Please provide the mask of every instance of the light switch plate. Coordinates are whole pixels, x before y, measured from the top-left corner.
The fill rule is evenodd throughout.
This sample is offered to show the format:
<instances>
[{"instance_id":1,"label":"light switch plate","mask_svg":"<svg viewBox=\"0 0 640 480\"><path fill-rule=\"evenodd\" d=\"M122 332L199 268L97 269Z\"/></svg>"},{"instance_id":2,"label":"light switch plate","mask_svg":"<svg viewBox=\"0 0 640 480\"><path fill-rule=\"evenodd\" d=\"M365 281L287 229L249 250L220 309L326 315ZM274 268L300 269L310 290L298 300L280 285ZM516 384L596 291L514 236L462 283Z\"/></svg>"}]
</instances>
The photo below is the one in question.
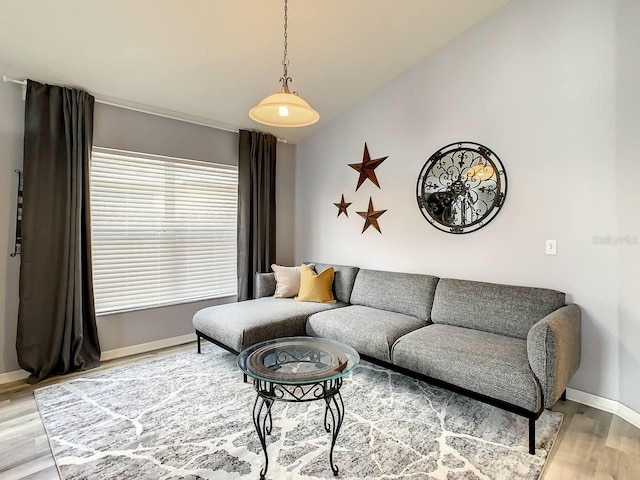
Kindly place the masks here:
<instances>
[{"instance_id":1,"label":"light switch plate","mask_svg":"<svg viewBox=\"0 0 640 480\"><path fill-rule=\"evenodd\" d=\"M557 249L556 240L546 240L545 254L550 255L556 255L557 253Z\"/></svg>"}]
</instances>

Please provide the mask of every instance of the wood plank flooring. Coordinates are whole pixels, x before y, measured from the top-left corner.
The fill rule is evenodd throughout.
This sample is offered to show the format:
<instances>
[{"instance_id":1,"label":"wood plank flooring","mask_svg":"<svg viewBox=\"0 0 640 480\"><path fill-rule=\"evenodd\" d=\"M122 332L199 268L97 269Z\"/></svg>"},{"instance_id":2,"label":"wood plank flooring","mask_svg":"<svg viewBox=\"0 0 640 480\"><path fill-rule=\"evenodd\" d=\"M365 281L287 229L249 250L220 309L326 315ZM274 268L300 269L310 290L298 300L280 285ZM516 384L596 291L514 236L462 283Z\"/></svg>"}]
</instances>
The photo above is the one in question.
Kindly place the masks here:
<instances>
[{"instance_id":1,"label":"wood plank flooring","mask_svg":"<svg viewBox=\"0 0 640 480\"><path fill-rule=\"evenodd\" d=\"M640 480L640 429L613 415L572 401L557 402L553 409L564 413L565 417L541 480ZM59 480L45 431L32 393L35 388L22 381L0 386L0 480ZM129 365L195 348L195 343L106 362L91 372L98 372L124 365ZM78 373L60 377L55 377L40 383L38 387L67 380L85 373Z\"/></svg>"}]
</instances>

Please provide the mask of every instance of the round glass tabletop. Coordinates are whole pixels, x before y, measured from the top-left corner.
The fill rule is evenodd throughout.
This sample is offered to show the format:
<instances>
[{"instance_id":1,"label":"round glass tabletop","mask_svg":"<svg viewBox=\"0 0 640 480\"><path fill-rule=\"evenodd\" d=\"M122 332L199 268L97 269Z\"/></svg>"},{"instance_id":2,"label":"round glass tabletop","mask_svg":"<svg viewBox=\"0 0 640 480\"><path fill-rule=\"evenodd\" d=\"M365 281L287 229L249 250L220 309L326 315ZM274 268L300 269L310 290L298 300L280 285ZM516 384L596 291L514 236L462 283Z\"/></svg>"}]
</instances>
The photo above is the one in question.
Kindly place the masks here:
<instances>
[{"instance_id":1,"label":"round glass tabletop","mask_svg":"<svg viewBox=\"0 0 640 480\"><path fill-rule=\"evenodd\" d=\"M320 382L342 377L351 372L358 364L360 360L359 354L352 348L340 342L324 338L312 337L287 337L262 342L247 348L240 353L237 360L237 364L242 371L253 378L270 382L282 384L306 384Z\"/></svg>"}]
</instances>

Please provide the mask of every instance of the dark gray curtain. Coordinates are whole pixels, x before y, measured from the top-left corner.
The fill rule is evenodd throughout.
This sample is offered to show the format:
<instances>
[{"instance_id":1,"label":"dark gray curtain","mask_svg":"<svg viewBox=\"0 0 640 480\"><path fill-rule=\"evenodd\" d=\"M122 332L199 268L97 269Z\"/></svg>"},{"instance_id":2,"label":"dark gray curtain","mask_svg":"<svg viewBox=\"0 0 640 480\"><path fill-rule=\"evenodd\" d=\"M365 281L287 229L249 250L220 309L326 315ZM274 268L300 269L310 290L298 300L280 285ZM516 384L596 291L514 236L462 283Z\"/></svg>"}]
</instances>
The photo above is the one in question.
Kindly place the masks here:
<instances>
[{"instance_id":1,"label":"dark gray curtain","mask_svg":"<svg viewBox=\"0 0 640 480\"><path fill-rule=\"evenodd\" d=\"M24 157L24 184L19 315L17 337L17 350L20 367L32 373L28 382L35 383L50 375L91 368L99 364L100 350L96 326L91 263L89 185L89 162L92 143L94 98L86 92L28 81L25 112Z\"/></svg>"},{"instance_id":2,"label":"dark gray curtain","mask_svg":"<svg viewBox=\"0 0 640 480\"><path fill-rule=\"evenodd\" d=\"M275 198L276 180L276 151L277 139L272 135L253 131L239 130L239 151L238 222L238 301L255 298L255 272L269 272L271 264L275 262L276 224Z\"/></svg>"}]
</instances>

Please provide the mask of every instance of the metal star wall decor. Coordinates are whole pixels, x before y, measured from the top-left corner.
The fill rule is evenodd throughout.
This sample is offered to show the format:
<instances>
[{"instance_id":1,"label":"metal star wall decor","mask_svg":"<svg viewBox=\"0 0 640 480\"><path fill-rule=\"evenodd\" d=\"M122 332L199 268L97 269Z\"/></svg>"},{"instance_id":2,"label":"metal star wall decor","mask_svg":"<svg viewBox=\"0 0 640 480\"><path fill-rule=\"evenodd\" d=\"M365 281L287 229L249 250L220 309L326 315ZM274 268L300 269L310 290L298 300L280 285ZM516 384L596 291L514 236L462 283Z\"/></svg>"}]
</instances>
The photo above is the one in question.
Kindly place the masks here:
<instances>
[{"instance_id":1,"label":"metal star wall decor","mask_svg":"<svg viewBox=\"0 0 640 480\"><path fill-rule=\"evenodd\" d=\"M374 210L372 202L372 198L370 197L368 208L367 212L355 212L366 220L362 232L363 233L367 230L369 226L373 226L380 233L382 233L380 227L378 223L378 218L388 210Z\"/></svg>"},{"instance_id":2,"label":"metal star wall decor","mask_svg":"<svg viewBox=\"0 0 640 480\"><path fill-rule=\"evenodd\" d=\"M356 192L367 179L379 188L381 188L376 177L375 170L382 162L388 158L388 156L371 160L366 142L365 142L363 158L363 162L355 164L347 164L352 168L360 173L356 189Z\"/></svg>"},{"instance_id":3,"label":"metal star wall decor","mask_svg":"<svg viewBox=\"0 0 640 480\"><path fill-rule=\"evenodd\" d=\"M339 209L338 214L338 218L343 212L348 218L348 214L347 209L352 203L347 203L344 198L344 194L342 194L340 203L334 203L335 206Z\"/></svg>"}]
</instances>

